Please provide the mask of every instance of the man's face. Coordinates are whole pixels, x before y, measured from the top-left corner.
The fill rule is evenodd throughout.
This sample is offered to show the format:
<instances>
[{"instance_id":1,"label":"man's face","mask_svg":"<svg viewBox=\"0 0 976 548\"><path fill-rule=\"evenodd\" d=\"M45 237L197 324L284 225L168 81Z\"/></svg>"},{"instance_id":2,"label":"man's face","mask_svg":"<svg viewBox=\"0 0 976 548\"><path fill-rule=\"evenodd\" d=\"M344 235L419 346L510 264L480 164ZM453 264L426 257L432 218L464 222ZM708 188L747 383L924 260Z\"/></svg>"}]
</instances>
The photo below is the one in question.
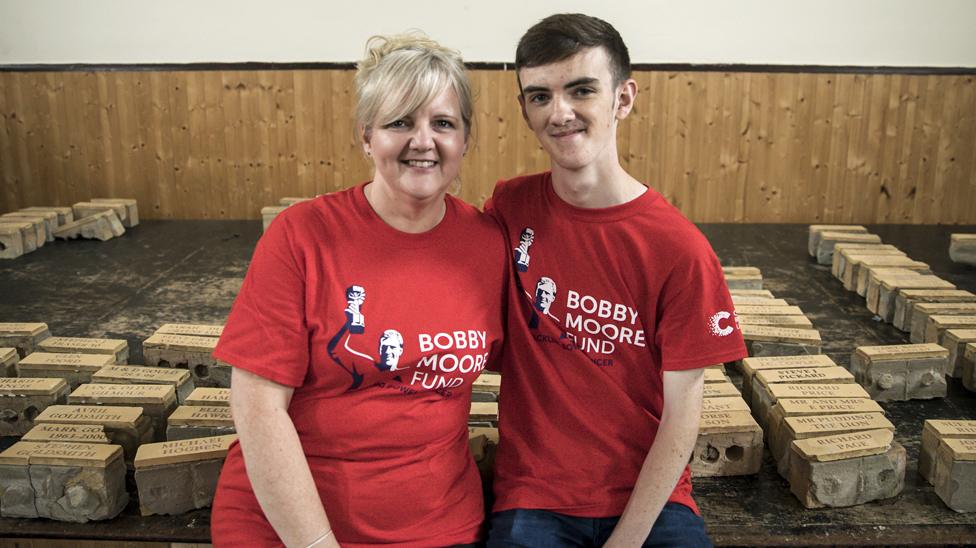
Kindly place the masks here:
<instances>
[{"instance_id":1,"label":"man's face","mask_svg":"<svg viewBox=\"0 0 976 548\"><path fill-rule=\"evenodd\" d=\"M550 285L541 283L537 285L535 299L535 304L538 310L547 313L551 305L555 299L555 293L554 288Z\"/></svg>"},{"instance_id":2,"label":"man's face","mask_svg":"<svg viewBox=\"0 0 976 548\"><path fill-rule=\"evenodd\" d=\"M398 337L386 335L380 340L379 350L380 352L380 363L394 371L397 368L398 362L403 352L403 346L402 342Z\"/></svg>"},{"instance_id":3,"label":"man's face","mask_svg":"<svg viewBox=\"0 0 976 548\"><path fill-rule=\"evenodd\" d=\"M520 240L522 244L527 245L527 246L532 244L534 240L534 232L531 228L527 228L522 231L520 236Z\"/></svg>"},{"instance_id":4,"label":"man's face","mask_svg":"<svg viewBox=\"0 0 976 548\"><path fill-rule=\"evenodd\" d=\"M567 59L543 66L522 68L518 74L521 85L520 101L525 119L554 164L569 170L578 170L605 159L616 161L616 122L629 114L633 99L618 101L618 91L621 86L614 86L609 59L604 47L587 48Z\"/></svg>"}]
</instances>

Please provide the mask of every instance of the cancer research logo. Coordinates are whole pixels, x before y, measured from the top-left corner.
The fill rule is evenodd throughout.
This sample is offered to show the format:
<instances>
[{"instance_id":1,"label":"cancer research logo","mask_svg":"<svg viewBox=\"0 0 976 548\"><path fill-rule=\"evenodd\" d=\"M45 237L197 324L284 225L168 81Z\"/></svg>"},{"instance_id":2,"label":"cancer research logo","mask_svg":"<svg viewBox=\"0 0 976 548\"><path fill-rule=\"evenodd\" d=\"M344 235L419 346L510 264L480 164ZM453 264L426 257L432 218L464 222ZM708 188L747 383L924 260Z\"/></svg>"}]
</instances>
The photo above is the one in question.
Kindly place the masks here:
<instances>
[{"instance_id":1,"label":"cancer research logo","mask_svg":"<svg viewBox=\"0 0 976 548\"><path fill-rule=\"evenodd\" d=\"M330 340L327 346L328 357L352 378L349 390L357 389L362 383L365 375L356 368L356 357L361 358L381 371L397 371L400 358L404 350L404 339L396 329L386 329L380 336L378 342L378 357L374 358L370 355L359 351L350 346L350 338L365 333L365 316L363 309L367 295L363 286L353 285L346 289L347 306L344 311L345 321L342 326ZM337 351L340 343L349 354L345 360Z\"/></svg>"},{"instance_id":2,"label":"cancer research logo","mask_svg":"<svg viewBox=\"0 0 976 548\"><path fill-rule=\"evenodd\" d=\"M710 317L708 321L710 333L719 337L724 337L730 335L734 330L737 323L737 319L734 319L732 313L725 311L720 311ZM732 318L732 321L728 321Z\"/></svg>"}]
</instances>

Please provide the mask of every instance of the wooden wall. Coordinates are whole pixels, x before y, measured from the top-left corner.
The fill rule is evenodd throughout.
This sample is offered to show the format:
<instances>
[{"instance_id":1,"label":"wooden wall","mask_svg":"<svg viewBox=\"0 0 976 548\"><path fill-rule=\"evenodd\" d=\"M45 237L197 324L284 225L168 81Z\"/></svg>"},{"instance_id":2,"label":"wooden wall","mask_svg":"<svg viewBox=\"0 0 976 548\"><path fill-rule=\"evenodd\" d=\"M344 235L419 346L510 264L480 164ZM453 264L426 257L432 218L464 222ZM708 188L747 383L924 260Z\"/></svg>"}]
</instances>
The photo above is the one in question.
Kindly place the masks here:
<instances>
[{"instance_id":1,"label":"wooden wall","mask_svg":"<svg viewBox=\"0 0 976 548\"><path fill-rule=\"evenodd\" d=\"M640 72L635 75L640 87L636 110L620 130L620 157L628 170L657 189L696 222L976 223L976 84L973 76L878 74L706 72ZM346 187L368 178L371 171L354 137L352 72L347 70L285 70L269 71L0 72L0 212L30 205L64 205L98 196L137 197L141 216L150 219L258 219L260 208L286 196L308 196ZM521 119L515 99L513 72L477 69L470 74L477 94L475 140L462 172L461 197L480 205L497 179L547 168L547 159Z\"/></svg>"}]
</instances>

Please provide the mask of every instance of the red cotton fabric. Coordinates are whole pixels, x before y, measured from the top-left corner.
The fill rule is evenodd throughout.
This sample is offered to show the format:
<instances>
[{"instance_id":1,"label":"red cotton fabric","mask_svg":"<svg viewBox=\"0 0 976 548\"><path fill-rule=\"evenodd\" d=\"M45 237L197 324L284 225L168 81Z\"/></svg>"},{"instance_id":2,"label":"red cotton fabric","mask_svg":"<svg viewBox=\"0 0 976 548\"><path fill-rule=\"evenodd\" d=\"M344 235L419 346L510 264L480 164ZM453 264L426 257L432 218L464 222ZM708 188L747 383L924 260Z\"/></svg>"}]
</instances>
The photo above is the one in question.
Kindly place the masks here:
<instances>
[{"instance_id":1,"label":"red cotton fabric","mask_svg":"<svg viewBox=\"0 0 976 548\"><path fill-rule=\"evenodd\" d=\"M362 186L299 203L281 212L260 240L214 355L217 359L295 389L289 408L322 501L338 541L344 546L428 546L476 542L484 516L480 479L469 450L466 427L472 382L501 346L505 291L508 277L504 241L496 222L454 197L447 196L445 217L434 229L422 234L402 233L385 224L368 205ZM237 442L229 452L219 482L213 510L212 531L215 546L281 544L255 499Z\"/></svg>"},{"instance_id":2,"label":"red cotton fabric","mask_svg":"<svg viewBox=\"0 0 976 548\"><path fill-rule=\"evenodd\" d=\"M580 209L561 200L553 190L550 172L499 182L486 210L503 222L518 275L510 290L506 346L500 363L504 386L499 403L500 436L494 482L496 512L515 508L543 509L581 517L612 517L623 512L658 427L663 408L663 371L699 368L745 357L745 346L733 316L733 307L719 262L702 233L652 188L626 204L600 209ZM687 466L669 499L699 512L691 496L690 473Z\"/></svg>"}]
</instances>

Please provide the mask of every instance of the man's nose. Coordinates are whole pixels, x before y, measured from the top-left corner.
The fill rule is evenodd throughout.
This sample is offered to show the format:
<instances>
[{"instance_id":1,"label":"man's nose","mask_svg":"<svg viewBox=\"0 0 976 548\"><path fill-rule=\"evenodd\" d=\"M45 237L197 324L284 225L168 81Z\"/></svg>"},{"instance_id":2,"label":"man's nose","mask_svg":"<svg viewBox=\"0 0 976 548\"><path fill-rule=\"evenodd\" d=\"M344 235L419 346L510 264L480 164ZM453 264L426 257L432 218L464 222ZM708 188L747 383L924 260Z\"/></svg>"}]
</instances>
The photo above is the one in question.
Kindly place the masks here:
<instances>
[{"instance_id":1,"label":"man's nose","mask_svg":"<svg viewBox=\"0 0 976 548\"><path fill-rule=\"evenodd\" d=\"M563 125L575 118L575 114L570 103L559 94L555 94L553 97L551 102L552 108L549 119L550 124L555 125Z\"/></svg>"}]
</instances>

